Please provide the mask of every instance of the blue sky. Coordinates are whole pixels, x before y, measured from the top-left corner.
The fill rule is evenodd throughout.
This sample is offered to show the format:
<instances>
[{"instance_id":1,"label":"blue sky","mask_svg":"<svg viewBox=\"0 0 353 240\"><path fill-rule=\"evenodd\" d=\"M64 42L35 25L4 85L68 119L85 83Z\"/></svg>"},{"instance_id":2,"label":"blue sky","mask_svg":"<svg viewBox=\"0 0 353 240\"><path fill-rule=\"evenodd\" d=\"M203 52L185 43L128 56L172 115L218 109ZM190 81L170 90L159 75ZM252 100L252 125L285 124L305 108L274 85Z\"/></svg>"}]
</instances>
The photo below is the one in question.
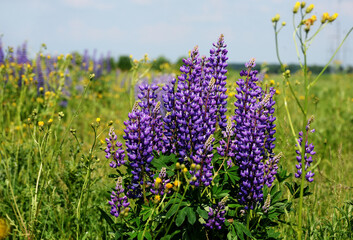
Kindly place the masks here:
<instances>
[{"instance_id":1,"label":"blue sky","mask_svg":"<svg viewBox=\"0 0 353 240\"><path fill-rule=\"evenodd\" d=\"M18 46L27 40L30 53L35 54L44 42L47 46L47 52L53 54L69 53L75 50L82 52L87 48L91 54L95 48L99 54L110 51L113 57L132 54L136 58L142 58L146 52L152 59L162 55L173 61L187 54L195 45L199 46L201 54L207 55L212 43L223 33L228 46L230 62L244 62L254 56L258 62L276 63L273 28L270 19L278 12L281 16L281 21L287 21L287 26L280 32L280 51L282 60L287 63L295 63L297 59L292 37L293 30L292 23L292 9L296 1L290 0L191 0L100 0L1 0L0 35L5 46ZM315 7L312 13L318 16L317 26L323 12L339 13L338 19L323 30L310 48L308 60L309 64L323 64L328 61L335 48L344 35L353 25L353 0L312 0L306 4L314 3ZM337 58L346 64L353 65L353 35L347 39Z\"/></svg>"}]
</instances>

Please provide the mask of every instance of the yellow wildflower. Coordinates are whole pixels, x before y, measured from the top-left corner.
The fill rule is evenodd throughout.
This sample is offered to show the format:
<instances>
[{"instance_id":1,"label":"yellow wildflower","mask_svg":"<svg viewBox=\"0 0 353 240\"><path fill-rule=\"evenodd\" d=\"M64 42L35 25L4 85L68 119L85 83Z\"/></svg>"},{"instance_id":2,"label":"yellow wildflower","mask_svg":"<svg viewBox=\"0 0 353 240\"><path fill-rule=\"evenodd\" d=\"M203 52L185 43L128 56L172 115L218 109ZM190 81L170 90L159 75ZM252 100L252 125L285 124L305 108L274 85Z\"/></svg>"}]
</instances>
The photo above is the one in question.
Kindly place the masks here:
<instances>
[{"instance_id":1,"label":"yellow wildflower","mask_svg":"<svg viewBox=\"0 0 353 240\"><path fill-rule=\"evenodd\" d=\"M301 4L299 1L297 3L296 1L294 8L293 9L293 13L297 13Z\"/></svg>"},{"instance_id":2,"label":"yellow wildflower","mask_svg":"<svg viewBox=\"0 0 353 240\"><path fill-rule=\"evenodd\" d=\"M5 239L8 235L10 231L10 227L5 219L1 218L0 219L0 239Z\"/></svg>"},{"instance_id":3,"label":"yellow wildflower","mask_svg":"<svg viewBox=\"0 0 353 240\"><path fill-rule=\"evenodd\" d=\"M275 83L275 82L272 78L270 81L270 85L274 85Z\"/></svg>"},{"instance_id":4,"label":"yellow wildflower","mask_svg":"<svg viewBox=\"0 0 353 240\"><path fill-rule=\"evenodd\" d=\"M304 100L305 98L306 97L302 95L300 96L299 97L300 100Z\"/></svg>"},{"instance_id":5,"label":"yellow wildflower","mask_svg":"<svg viewBox=\"0 0 353 240\"><path fill-rule=\"evenodd\" d=\"M314 4L311 4L307 7L306 12L306 13L310 13L314 8Z\"/></svg>"},{"instance_id":6,"label":"yellow wildflower","mask_svg":"<svg viewBox=\"0 0 353 240\"><path fill-rule=\"evenodd\" d=\"M173 186L173 184L171 183L167 183L166 186L167 189L171 189Z\"/></svg>"},{"instance_id":7,"label":"yellow wildflower","mask_svg":"<svg viewBox=\"0 0 353 240\"><path fill-rule=\"evenodd\" d=\"M44 126L44 122L43 121L39 121L38 124L39 127L43 127Z\"/></svg>"},{"instance_id":8,"label":"yellow wildflower","mask_svg":"<svg viewBox=\"0 0 353 240\"><path fill-rule=\"evenodd\" d=\"M282 23L282 26L286 26L286 22L284 20Z\"/></svg>"},{"instance_id":9,"label":"yellow wildflower","mask_svg":"<svg viewBox=\"0 0 353 240\"><path fill-rule=\"evenodd\" d=\"M180 187L180 181L176 180L174 182L174 186L178 187L179 185ZM353 102L353 97L352 100Z\"/></svg>"},{"instance_id":10,"label":"yellow wildflower","mask_svg":"<svg viewBox=\"0 0 353 240\"><path fill-rule=\"evenodd\" d=\"M154 197L155 202L159 202L161 199L160 195L155 195L155 199Z\"/></svg>"},{"instance_id":11,"label":"yellow wildflower","mask_svg":"<svg viewBox=\"0 0 353 240\"><path fill-rule=\"evenodd\" d=\"M40 92L43 92L44 90L43 86L42 88L41 86L39 89Z\"/></svg>"},{"instance_id":12,"label":"yellow wildflower","mask_svg":"<svg viewBox=\"0 0 353 240\"><path fill-rule=\"evenodd\" d=\"M101 119L98 117L97 119L96 117L96 122L99 123L100 123Z\"/></svg>"},{"instance_id":13,"label":"yellow wildflower","mask_svg":"<svg viewBox=\"0 0 353 240\"><path fill-rule=\"evenodd\" d=\"M280 93L280 92L277 88L276 91L276 93L274 94L279 95Z\"/></svg>"},{"instance_id":14,"label":"yellow wildflower","mask_svg":"<svg viewBox=\"0 0 353 240\"><path fill-rule=\"evenodd\" d=\"M302 1L304 2L301 2L301 8L304 8L306 6L306 2Z\"/></svg>"},{"instance_id":15,"label":"yellow wildflower","mask_svg":"<svg viewBox=\"0 0 353 240\"><path fill-rule=\"evenodd\" d=\"M188 170L185 166L185 168L183 168L183 172L186 173L188 172Z\"/></svg>"},{"instance_id":16,"label":"yellow wildflower","mask_svg":"<svg viewBox=\"0 0 353 240\"><path fill-rule=\"evenodd\" d=\"M160 184L162 182L161 178L157 177L155 180L156 185L157 184Z\"/></svg>"},{"instance_id":17,"label":"yellow wildflower","mask_svg":"<svg viewBox=\"0 0 353 240\"><path fill-rule=\"evenodd\" d=\"M328 21L331 22L332 22L339 16L337 15L339 14L335 13L330 17L329 17Z\"/></svg>"},{"instance_id":18,"label":"yellow wildflower","mask_svg":"<svg viewBox=\"0 0 353 240\"><path fill-rule=\"evenodd\" d=\"M48 124L51 124L53 121L53 119L49 119L48 122Z\"/></svg>"}]
</instances>

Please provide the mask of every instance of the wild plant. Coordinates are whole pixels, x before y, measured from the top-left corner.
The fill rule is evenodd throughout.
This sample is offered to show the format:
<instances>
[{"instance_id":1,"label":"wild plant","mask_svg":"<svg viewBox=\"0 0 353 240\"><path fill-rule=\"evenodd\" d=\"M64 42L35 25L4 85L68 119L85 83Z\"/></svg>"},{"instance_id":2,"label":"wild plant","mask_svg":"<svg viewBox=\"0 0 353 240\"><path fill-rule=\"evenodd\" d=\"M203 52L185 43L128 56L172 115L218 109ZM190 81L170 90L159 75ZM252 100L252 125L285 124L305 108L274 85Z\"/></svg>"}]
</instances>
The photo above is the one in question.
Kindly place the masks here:
<instances>
[{"instance_id":1,"label":"wild plant","mask_svg":"<svg viewBox=\"0 0 353 240\"><path fill-rule=\"evenodd\" d=\"M296 2L293 8L293 39L298 59L299 64L303 73L302 90L305 93L304 98L304 103L302 104L294 90L293 84L290 80L290 71L286 65L281 61L278 44L278 38L280 30L287 25L285 21L279 24L280 16L278 13L272 19L275 35L275 42L277 58L283 73L283 99L288 121L296 148L298 165L296 165L297 171L295 177L300 179L300 195L297 207L298 222L296 230L298 239L302 239L303 232L302 227L302 219L304 190L305 180L312 183L314 174L313 170L320 164L320 157L315 165L311 165L315 153L313 144L308 144L309 131L310 125L313 121L313 117L308 118L309 114L309 98L311 89L318 81L332 61L353 29L352 27L347 33L340 44L337 48L334 53L318 75L313 78L309 73L307 58L309 49L314 40L323 29L329 24L335 21L338 16L337 12L331 15L326 12L322 15L319 26L315 25L318 19L316 15L310 15L314 8L314 3L308 5L304 2ZM298 106L302 115L302 125L300 128L299 137L298 139L295 127L292 122L291 114L288 108L288 102L286 94L288 88L295 101L296 105ZM305 140L305 145L303 145L303 137ZM311 132L315 132L314 128Z\"/></svg>"}]
</instances>

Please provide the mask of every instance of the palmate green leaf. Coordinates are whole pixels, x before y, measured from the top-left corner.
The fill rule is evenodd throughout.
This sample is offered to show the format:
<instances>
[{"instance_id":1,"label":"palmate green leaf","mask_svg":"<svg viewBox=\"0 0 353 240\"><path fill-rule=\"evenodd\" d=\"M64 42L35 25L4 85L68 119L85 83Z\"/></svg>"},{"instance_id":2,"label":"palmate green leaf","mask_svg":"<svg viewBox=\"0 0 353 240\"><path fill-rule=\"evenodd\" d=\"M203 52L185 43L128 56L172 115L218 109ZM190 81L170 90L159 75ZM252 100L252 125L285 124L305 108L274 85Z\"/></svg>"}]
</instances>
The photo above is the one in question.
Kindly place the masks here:
<instances>
[{"instance_id":1,"label":"palmate green leaf","mask_svg":"<svg viewBox=\"0 0 353 240\"><path fill-rule=\"evenodd\" d=\"M188 219L188 221L192 226L196 221L196 215L193 209L193 208L188 207L186 211Z\"/></svg>"},{"instance_id":2,"label":"palmate green leaf","mask_svg":"<svg viewBox=\"0 0 353 240\"><path fill-rule=\"evenodd\" d=\"M175 154L167 155L159 155L156 153L154 153L154 157L155 156L151 163L155 168L159 170L163 167L165 167L167 168L172 165L175 164L178 159Z\"/></svg>"},{"instance_id":3,"label":"palmate green leaf","mask_svg":"<svg viewBox=\"0 0 353 240\"><path fill-rule=\"evenodd\" d=\"M183 209L179 211L175 222L177 227L181 226L183 223L187 214L187 207L184 207Z\"/></svg>"}]
</instances>

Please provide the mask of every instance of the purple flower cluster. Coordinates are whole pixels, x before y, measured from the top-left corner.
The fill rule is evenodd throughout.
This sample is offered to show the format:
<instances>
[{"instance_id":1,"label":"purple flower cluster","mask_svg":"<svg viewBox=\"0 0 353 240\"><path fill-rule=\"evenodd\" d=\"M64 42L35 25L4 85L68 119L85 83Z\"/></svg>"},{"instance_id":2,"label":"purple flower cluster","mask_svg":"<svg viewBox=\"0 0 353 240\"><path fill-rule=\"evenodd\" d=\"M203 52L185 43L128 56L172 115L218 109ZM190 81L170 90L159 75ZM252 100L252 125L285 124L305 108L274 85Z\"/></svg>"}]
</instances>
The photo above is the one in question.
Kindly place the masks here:
<instances>
[{"instance_id":1,"label":"purple flower cluster","mask_svg":"<svg viewBox=\"0 0 353 240\"><path fill-rule=\"evenodd\" d=\"M245 209L253 209L257 204L263 200L263 194L262 189L266 179L266 184L270 187L273 181L273 177L276 172L276 166L265 174L265 168L264 160L268 158L268 167L274 164L273 159L273 155L275 126L273 123L275 119L273 116L274 109L273 108L274 102L273 97L274 91L272 88L268 94L258 85L257 71L252 69L256 64L253 58L245 65L248 69L240 72L240 75L246 78L237 80L237 90L235 106L236 106L234 119L236 123L235 126L235 146L232 150L236 153L236 162L240 170L240 183L239 202L244 205Z\"/></svg>"},{"instance_id":2,"label":"purple flower cluster","mask_svg":"<svg viewBox=\"0 0 353 240\"><path fill-rule=\"evenodd\" d=\"M224 198L217 204L219 205L214 205L213 208L209 207L208 219L205 225L207 227L211 229L213 229L215 228L219 230L221 229L223 224L224 224L225 218L225 216L224 218L226 212L225 210L225 206L227 199L228 198Z\"/></svg>"},{"instance_id":3,"label":"purple flower cluster","mask_svg":"<svg viewBox=\"0 0 353 240\"><path fill-rule=\"evenodd\" d=\"M151 170L151 163L154 157L153 154L153 134L151 131L151 116L147 114L142 110L139 109L138 104L135 103L132 112L129 113L129 120L124 122L126 129L124 130L125 134L123 137L126 142L126 149L131 168L131 172L133 176L131 180L131 184L129 186L129 190L127 194L129 198L142 198L142 186L150 186L153 178L153 174Z\"/></svg>"},{"instance_id":4,"label":"purple flower cluster","mask_svg":"<svg viewBox=\"0 0 353 240\"><path fill-rule=\"evenodd\" d=\"M227 92L226 84L227 76L225 75L227 71L226 67L228 66L227 62L228 58L227 56L228 50L226 49L227 45L224 42L224 37L222 34L217 42L212 45L215 47L210 50L210 56L206 65L210 68L211 74L215 81L214 85L216 94L216 104L218 112L217 113L217 121L219 125L222 129L225 129L227 124L226 114L227 110L227 100L226 90Z\"/></svg>"},{"instance_id":5,"label":"purple flower cluster","mask_svg":"<svg viewBox=\"0 0 353 240\"><path fill-rule=\"evenodd\" d=\"M211 134L205 144L204 149L200 149L198 150L196 155L194 155L192 159L193 163L191 167L190 173L192 177L190 183L190 184L195 186L198 187L202 185L207 186L211 184L213 174L212 171L213 168L212 163L213 153L212 155L213 147L212 143L214 140L213 134L212 136Z\"/></svg>"},{"instance_id":6,"label":"purple flower cluster","mask_svg":"<svg viewBox=\"0 0 353 240\"><path fill-rule=\"evenodd\" d=\"M178 153L180 162L184 162L187 159L191 159L191 162L197 162L204 157L200 155L203 151L207 140L215 131L218 124L221 128L225 128L227 119L225 115L227 102L226 87L227 50L225 48L223 34L218 41L210 51L210 57L200 57L198 48L196 46L191 52L189 58L183 60L184 65L180 67L181 74L177 79L173 79L170 84L167 84L163 89L167 94L163 96L164 104L167 113L164 119L165 125L165 134L170 152Z\"/></svg>"},{"instance_id":7,"label":"purple flower cluster","mask_svg":"<svg viewBox=\"0 0 353 240\"><path fill-rule=\"evenodd\" d=\"M130 202L128 202L128 199L126 195L124 195L124 189L122 185L122 177L119 177L117 181L117 184L115 190L117 191L112 191L111 197L111 201L109 201L109 203L111 206L111 212L110 210L111 215L115 216L116 217L120 217L118 216L122 214L125 216L128 214L129 210L128 206L130 205Z\"/></svg>"},{"instance_id":8,"label":"purple flower cluster","mask_svg":"<svg viewBox=\"0 0 353 240\"><path fill-rule=\"evenodd\" d=\"M106 155L104 156L108 159L110 159L112 155L113 157L113 159L110 164L110 167L115 168L120 167L120 166L125 164L127 162L123 159L125 158L125 154L123 149L122 146L122 142L121 144L118 140L117 142L117 136L115 133L113 128L111 128L109 132L109 138L106 138L105 140L107 144L107 148L105 149Z\"/></svg>"},{"instance_id":9,"label":"purple flower cluster","mask_svg":"<svg viewBox=\"0 0 353 240\"><path fill-rule=\"evenodd\" d=\"M308 144L308 135L310 131L311 133L315 132L315 129L310 130L310 125L313 121L313 117L311 117L308 121L306 128L305 145L304 153L305 169L305 177L308 182L312 182L313 181L313 177L315 174L311 171L307 171L313 161L312 156L316 154L314 150L314 146L312 143ZM300 151L296 149L298 165L296 165L297 171L298 172L294 174L296 178L300 178L302 175L302 156ZM299 146L298 145L302 147L303 139L303 132L299 132L299 133L298 144L296 144L297 148Z\"/></svg>"}]
</instances>

